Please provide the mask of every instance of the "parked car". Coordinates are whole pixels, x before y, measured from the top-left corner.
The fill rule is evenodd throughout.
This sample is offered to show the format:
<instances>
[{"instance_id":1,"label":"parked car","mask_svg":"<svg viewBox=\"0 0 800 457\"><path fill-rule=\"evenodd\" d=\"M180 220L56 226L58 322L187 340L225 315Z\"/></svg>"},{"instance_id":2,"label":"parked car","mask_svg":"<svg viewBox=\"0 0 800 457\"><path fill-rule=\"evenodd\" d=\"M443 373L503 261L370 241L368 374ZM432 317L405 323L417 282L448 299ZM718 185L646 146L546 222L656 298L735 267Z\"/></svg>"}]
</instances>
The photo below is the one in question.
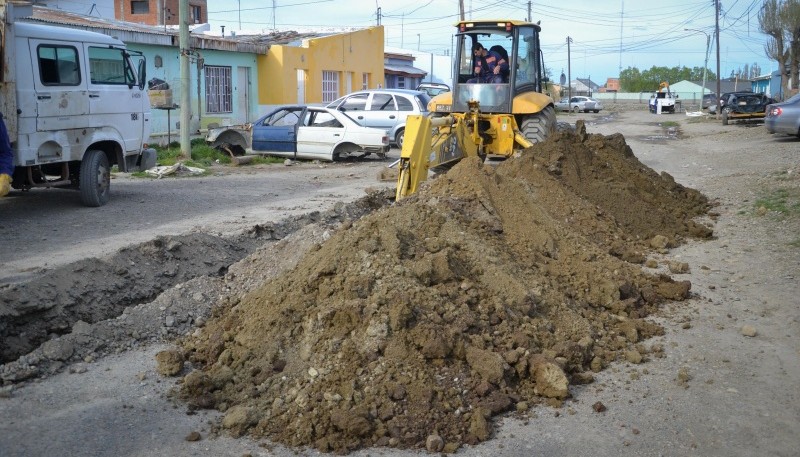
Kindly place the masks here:
<instances>
[{"instance_id":1,"label":"parked car","mask_svg":"<svg viewBox=\"0 0 800 457\"><path fill-rule=\"evenodd\" d=\"M557 111L568 111L577 112L581 111L587 113L590 111L597 113L603 109L603 105L598 101L586 96L575 96L570 98L563 98L558 102L555 105Z\"/></svg>"},{"instance_id":2,"label":"parked car","mask_svg":"<svg viewBox=\"0 0 800 457\"><path fill-rule=\"evenodd\" d=\"M765 126L768 132L772 134L777 133L783 133L800 137L800 94L797 94L783 102L767 105L765 121Z\"/></svg>"},{"instance_id":3,"label":"parked car","mask_svg":"<svg viewBox=\"0 0 800 457\"><path fill-rule=\"evenodd\" d=\"M425 92L431 97L444 93L448 92L451 90L449 86L445 84L441 83L434 83L430 82L428 83L422 83L415 89L417 90Z\"/></svg>"},{"instance_id":4,"label":"parked car","mask_svg":"<svg viewBox=\"0 0 800 457\"><path fill-rule=\"evenodd\" d=\"M766 114L766 107L775 101L762 93L749 93L739 93L730 95L727 99L726 103L722 106L721 111L722 124L727 125L733 121L746 120L760 120L764 118Z\"/></svg>"},{"instance_id":5,"label":"parked car","mask_svg":"<svg viewBox=\"0 0 800 457\"><path fill-rule=\"evenodd\" d=\"M717 94L713 93L708 93L710 94L704 94L703 97L702 102L701 109L709 109L712 105L716 107L717 101Z\"/></svg>"},{"instance_id":6,"label":"parked car","mask_svg":"<svg viewBox=\"0 0 800 457\"><path fill-rule=\"evenodd\" d=\"M746 91L741 91L727 92L722 94L719 99L717 104L713 105L710 105L708 109L710 114L716 114L718 107L724 108L728 103L731 96L738 95L744 95L753 94L753 92L748 90Z\"/></svg>"},{"instance_id":7,"label":"parked car","mask_svg":"<svg viewBox=\"0 0 800 457\"><path fill-rule=\"evenodd\" d=\"M398 147L402 147L407 115L424 115L428 113L427 108L430 98L426 92L413 90L399 89L376 89L355 92L340 98L327 105L328 108L333 108L346 113L357 122L364 126L384 129L391 139Z\"/></svg>"},{"instance_id":8,"label":"parked car","mask_svg":"<svg viewBox=\"0 0 800 457\"><path fill-rule=\"evenodd\" d=\"M351 155L365 156L373 153L385 155L390 148L388 134L382 129L363 127L345 113L332 109L302 105L293 105L279 108L262 117L252 124L213 128L208 131L206 142L213 147L237 153L249 152L260 154L301 159L316 159L332 161Z\"/></svg>"}]
</instances>

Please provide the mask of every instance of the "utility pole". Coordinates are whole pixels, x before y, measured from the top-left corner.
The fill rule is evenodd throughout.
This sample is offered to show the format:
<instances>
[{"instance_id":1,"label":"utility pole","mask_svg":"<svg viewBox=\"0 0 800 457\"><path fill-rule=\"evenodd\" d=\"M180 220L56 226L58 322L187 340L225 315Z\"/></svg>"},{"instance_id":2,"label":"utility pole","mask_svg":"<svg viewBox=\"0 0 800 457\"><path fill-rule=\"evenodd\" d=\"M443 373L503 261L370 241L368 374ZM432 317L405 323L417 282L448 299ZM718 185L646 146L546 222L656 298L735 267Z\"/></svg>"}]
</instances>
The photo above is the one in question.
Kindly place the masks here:
<instances>
[{"instance_id":1,"label":"utility pole","mask_svg":"<svg viewBox=\"0 0 800 457\"><path fill-rule=\"evenodd\" d=\"M191 147L189 133L191 112L190 95L189 42L188 17L188 0L180 0L179 5L179 35L180 57L180 79L181 83L180 96L181 119L180 124L180 142L181 156L187 159L191 159Z\"/></svg>"},{"instance_id":2,"label":"utility pole","mask_svg":"<svg viewBox=\"0 0 800 457\"><path fill-rule=\"evenodd\" d=\"M460 20L463 21L465 20L465 13L464 0L459 0L459 12Z\"/></svg>"},{"instance_id":3,"label":"utility pole","mask_svg":"<svg viewBox=\"0 0 800 457\"><path fill-rule=\"evenodd\" d=\"M571 48L570 46L573 41L569 35L566 40L567 45L568 49L568 82L567 80L568 88L568 96L571 100Z\"/></svg>"},{"instance_id":4,"label":"utility pole","mask_svg":"<svg viewBox=\"0 0 800 457\"><path fill-rule=\"evenodd\" d=\"M527 9L528 13L527 18L527 22L532 22L532 2L530 1L528 1Z\"/></svg>"},{"instance_id":5,"label":"utility pole","mask_svg":"<svg viewBox=\"0 0 800 457\"><path fill-rule=\"evenodd\" d=\"M717 74L716 91L717 104L716 117L718 119L720 119L720 106L719 97L721 97L720 64L720 55L719 32L719 10L720 12L719 0L715 0L715 28L716 50L716 70Z\"/></svg>"},{"instance_id":6,"label":"utility pole","mask_svg":"<svg viewBox=\"0 0 800 457\"><path fill-rule=\"evenodd\" d=\"M381 7L379 7L377 8L376 17L376 21L377 19L376 25L379 26L381 25Z\"/></svg>"}]
</instances>

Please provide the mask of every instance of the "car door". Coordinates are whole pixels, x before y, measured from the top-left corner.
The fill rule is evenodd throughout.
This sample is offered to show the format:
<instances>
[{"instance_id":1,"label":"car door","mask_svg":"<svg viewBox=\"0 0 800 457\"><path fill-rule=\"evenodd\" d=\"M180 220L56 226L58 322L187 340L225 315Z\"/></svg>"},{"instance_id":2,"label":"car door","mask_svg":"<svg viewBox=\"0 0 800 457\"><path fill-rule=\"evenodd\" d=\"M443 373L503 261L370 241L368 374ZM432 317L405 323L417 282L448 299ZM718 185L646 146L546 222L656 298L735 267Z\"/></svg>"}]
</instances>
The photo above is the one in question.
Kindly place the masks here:
<instances>
[{"instance_id":1,"label":"car door","mask_svg":"<svg viewBox=\"0 0 800 457\"><path fill-rule=\"evenodd\" d=\"M304 107L287 107L275 111L264 118L253 126L252 139L252 149L255 151L271 153L285 156L292 155L296 152L297 130L304 113Z\"/></svg>"},{"instance_id":2,"label":"car door","mask_svg":"<svg viewBox=\"0 0 800 457\"><path fill-rule=\"evenodd\" d=\"M386 131L389 135L393 134L392 130L398 122L399 113L393 95L388 93L373 93L371 97L365 113L365 126L369 127L380 128Z\"/></svg>"},{"instance_id":3,"label":"car door","mask_svg":"<svg viewBox=\"0 0 800 457\"><path fill-rule=\"evenodd\" d=\"M297 154L299 158L309 159L334 160L333 153L335 148L343 139L345 135L345 128L328 110L309 108L305 116L302 125L298 126L297 143Z\"/></svg>"}]
</instances>

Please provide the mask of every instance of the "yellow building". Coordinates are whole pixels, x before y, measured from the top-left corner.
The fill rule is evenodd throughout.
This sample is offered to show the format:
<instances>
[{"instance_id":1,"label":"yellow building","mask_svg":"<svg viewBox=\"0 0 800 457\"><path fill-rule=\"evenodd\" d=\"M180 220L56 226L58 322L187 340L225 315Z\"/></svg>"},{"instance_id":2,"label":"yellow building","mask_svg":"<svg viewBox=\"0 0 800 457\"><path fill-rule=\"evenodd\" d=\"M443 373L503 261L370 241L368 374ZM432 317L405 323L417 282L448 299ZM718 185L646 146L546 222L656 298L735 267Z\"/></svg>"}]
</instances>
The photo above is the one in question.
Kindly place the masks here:
<instances>
[{"instance_id":1,"label":"yellow building","mask_svg":"<svg viewBox=\"0 0 800 457\"><path fill-rule=\"evenodd\" d=\"M341 96L356 90L384 87L384 31L382 25L362 30L303 40L299 46L287 45L272 45L266 55L259 55L257 59L258 75L258 95L259 105L274 105L300 103L316 104L330 102Z\"/></svg>"}]
</instances>

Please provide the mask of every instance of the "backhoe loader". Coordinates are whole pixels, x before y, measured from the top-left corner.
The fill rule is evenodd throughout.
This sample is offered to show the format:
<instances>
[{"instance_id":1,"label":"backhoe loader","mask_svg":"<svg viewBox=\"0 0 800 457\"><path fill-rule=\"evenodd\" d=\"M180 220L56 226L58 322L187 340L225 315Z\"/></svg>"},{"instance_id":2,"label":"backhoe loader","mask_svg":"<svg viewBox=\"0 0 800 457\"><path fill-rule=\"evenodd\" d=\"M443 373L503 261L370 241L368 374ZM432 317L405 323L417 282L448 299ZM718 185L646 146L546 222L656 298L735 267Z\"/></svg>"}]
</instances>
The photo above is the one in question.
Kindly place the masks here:
<instances>
[{"instance_id":1,"label":"backhoe loader","mask_svg":"<svg viewBox=\"0 0 800 457\"><path fill-rule=\"evenodd\" d=\"M400 161L396 194L397 200L416 192L420 184L427 179L429 171L443 172L465 157L477 156L484 160L488 158L507 158L537 142L543 141L556 127L556 118L553 99L542 91L546 81L539 37L541 29L538 24L509 20L466 20L457 23L453 90L434 97L428 105L429 115L408 116ZM508 64L491 83L477 82L476 68L481 66L480 55L472 50L482 47L492 52L493 60L505 60Z\"/></svg>"}]
</instances>

